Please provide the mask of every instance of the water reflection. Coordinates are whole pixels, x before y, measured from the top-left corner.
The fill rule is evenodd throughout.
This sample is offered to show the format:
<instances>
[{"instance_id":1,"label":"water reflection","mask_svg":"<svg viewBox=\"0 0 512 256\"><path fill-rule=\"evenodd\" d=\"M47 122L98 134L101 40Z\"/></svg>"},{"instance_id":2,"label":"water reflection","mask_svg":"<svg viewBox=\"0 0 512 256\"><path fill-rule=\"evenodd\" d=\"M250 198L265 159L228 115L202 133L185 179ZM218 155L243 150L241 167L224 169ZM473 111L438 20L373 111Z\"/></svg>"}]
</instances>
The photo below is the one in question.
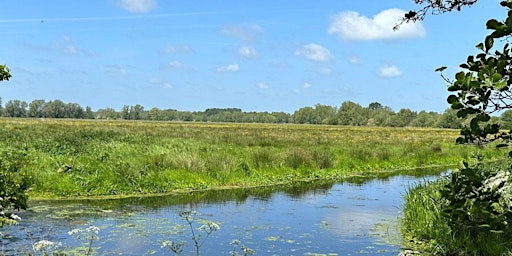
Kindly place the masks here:
<instances>
[{"instance_id":1,"label":"water reflection","mask_svg":"<svg viewBox=\"0 0 512 256\"><path fill-rule=\"evenodd\" d=\"M395 225L399 217L402 195L407 187L419 180L424 180L426 175L438 174L440 172L422 170L420 174L395 176L391 173L383 177L373 178L359 177L340 182L317 181L278 187L197 192L186 194L152 197L131 198L112 200L52 201L32 202L29 210L20 214L23 220L20 224L0 231L4 234L1 247L5 255L17 255L21 252L30 252L32 243L42 240L60 241L64 247L72 248L81 245L67 234L68 230L94 225L101 228L98 244L100 255L151 255L172 254L160 246L163 240L182 240L187 242L186 255L191 255L193 247L183 221L178 216L180 210L193 209L201 213L203 218L220 223L221 230L212 235L202 249L203 255L228 255L232 247L228 244L234 239L239 239L259 255L305 255L317 253L334 253L340 255L369 254L396 255L399 249L399 236Z\"/></svg>"}]
</instances>

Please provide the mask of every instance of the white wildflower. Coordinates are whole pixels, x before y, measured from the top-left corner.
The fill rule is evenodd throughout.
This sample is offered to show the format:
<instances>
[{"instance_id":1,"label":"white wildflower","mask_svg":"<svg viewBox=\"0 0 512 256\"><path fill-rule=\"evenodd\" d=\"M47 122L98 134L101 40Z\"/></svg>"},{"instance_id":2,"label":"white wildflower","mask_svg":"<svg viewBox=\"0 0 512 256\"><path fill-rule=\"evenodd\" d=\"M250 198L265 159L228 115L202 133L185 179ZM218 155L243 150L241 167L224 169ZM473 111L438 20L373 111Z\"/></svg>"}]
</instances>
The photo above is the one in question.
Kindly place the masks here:
<instances>
[{"instance_id":1,"label":"white wildflower","mask_svg":"<svg viewBox=\"0 0 512 256\"><path fill-rule=\"evenodd\" d=\"M486 179L483 183L481 188L483 192L491 192L496 190L501 184L506 182L509 181L510 177L510 172L506 171L507 172L503 171L498 173L497 174Z\"/></svg>"},{"instance_id":2,"label":"white wildflower","mask_svg":"<svg viewBox=\"0 0 512 256\"><path fill-rule=\"evenodd\" d=\"M11 214L10 217L11 219L19 221L20 219L21 221L21 217L19 217L19 216L15 214Z\"/></svg>"},{"instance_id":3,"label":"white wildflower","mask_svg":"<svg viewBox=\"0 0 512 256\"><path fill-rule=\"evenodd\" d=\"M97 226L91 226L87 228L86 231L87 233L92 234L98 234L100 230Z\"/></svg>"},{"instance_id":4,"label":"white wildflower","mask_svg":"<svg viewBox=\"0 0 512 256\"><path fill-rule=\"evenodd\" d=\"M69 236L70 235L72 236L79 233L80 233L81 230L79 229L72 229L72 230L67 232Z\"/></svg>"},{"instance_id":5,"label":"white wildflower","mask_svg":"<svg viewBox=\"0 0 512 256\"><path fill-rule=\"evenodd\" d=\"M33 244L33 249L35 252L51 250L61 245L58 243L46 240L42 240Z\"/></svg>"}]
</instances>

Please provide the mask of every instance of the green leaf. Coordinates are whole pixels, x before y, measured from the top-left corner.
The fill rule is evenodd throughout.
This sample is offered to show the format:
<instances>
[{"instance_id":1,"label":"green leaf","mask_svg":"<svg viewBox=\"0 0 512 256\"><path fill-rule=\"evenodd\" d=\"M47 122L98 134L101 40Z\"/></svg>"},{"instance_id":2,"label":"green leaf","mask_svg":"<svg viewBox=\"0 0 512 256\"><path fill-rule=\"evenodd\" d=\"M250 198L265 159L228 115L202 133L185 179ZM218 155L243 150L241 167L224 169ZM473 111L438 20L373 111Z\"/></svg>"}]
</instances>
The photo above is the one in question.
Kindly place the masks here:
<instances>
[{"instance_id":1,"label":"green leaf","mask_svg":"<svg viewBox=\"0 0 512 256\"><path fill-rule=\"evenodd\" d=\"M458 97L455 95L451 95L447 98L447 102L450 104L453 104L457 102L458 102Z\"/></svg>"},{"instance_id":2,"label":"green leaf","mask_svg":"<svg viewBox=\"0 0 512 256\"><path fill-rule=\"evenodd\" d=\"M490 50L493 47L494 39L492 36L487 36L485 39L485 46L486 52Z\"/></svg>"},{"instance_id":3,"label":"green leaf","mask_svg":"<svg viewBox=\"0 0 512 256\"><path fill-rule=\"evenodd\" d=\"M445 66L443 66L438 68L434 71L436 72L440 72L444 71L447 67Z\"/></svg>"},{"instance_id":4,"label":"green leaf","mask_svg":"<svg viewBox=\"0 0 512 256\"><path fill-rule=\"evenodd\" d=\"M497 21L498 20L492 19L491 19L487 21L486 25L487 29L491 29L495 30L496 29L502 25L502 23Z\"/></svg>"},{"instance_id":5,"label":"green leaf","mask_svg":"<svg viewBox=\"0 0 512 256\"><path fill-rule=\"evenodd\" d=\"M462 79L463 81L465 77L465 73L461 71L462 72L458 72L455 76L456 80L462 81Z\"/></svg>"},{"instance_id":6,"label":"green leaf","mask_svg":"<svg viewBox=\"0 0 512 256\"><path fill-rule=\"evenodd\" d=\"M476 48L483 51L485 50L483 49L484 47L483 43L478 43L480 44L476 45Z\"/></svg>"}]
</instances>

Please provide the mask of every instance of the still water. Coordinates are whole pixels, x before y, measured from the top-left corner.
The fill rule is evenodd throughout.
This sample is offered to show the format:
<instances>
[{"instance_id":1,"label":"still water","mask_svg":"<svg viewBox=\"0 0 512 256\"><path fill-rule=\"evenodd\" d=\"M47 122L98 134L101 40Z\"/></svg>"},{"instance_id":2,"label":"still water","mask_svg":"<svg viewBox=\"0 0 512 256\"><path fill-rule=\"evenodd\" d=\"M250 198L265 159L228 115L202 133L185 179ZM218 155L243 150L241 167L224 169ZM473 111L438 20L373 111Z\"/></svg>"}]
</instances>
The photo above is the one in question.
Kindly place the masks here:
<instances>
[{"instance_id":1,"label":"still water","mask_svg":"<svg viewBox=\"0 0 512 256\"><path fill-rule=\"evenodd\" d=\"M399 175L385 178L362 179L333 183L311 183L285 187L242 190L211 191L186 195L110 200L33 202L28 211L20 213L22 220L19 225L1 229L2 235L0 254L15 255L33 253L32 244L42 240L60 242L59 250L69 251L82 245L80 241L67 233L73 229L85 229L92 225L99 227L99 239L92 242L98 255L174 255L169 249L161 247L163 241L170 240L175 242L182 241L186 243L182 255L195 255L195 249L188 223L178 215L183 210L196 210L202 219L218 223L221 229L208 236L200 249L201 255L230 255L234 248L230 243L237 238L245 246L255 251L255 255L397 255L400 250L400 239L398 223L401 214L402 196L411 185L430 178ZM198 220L192 224L197 228L204 223ZM241 256L240 246L236 250Z\"/></svg>"}]
</instances>

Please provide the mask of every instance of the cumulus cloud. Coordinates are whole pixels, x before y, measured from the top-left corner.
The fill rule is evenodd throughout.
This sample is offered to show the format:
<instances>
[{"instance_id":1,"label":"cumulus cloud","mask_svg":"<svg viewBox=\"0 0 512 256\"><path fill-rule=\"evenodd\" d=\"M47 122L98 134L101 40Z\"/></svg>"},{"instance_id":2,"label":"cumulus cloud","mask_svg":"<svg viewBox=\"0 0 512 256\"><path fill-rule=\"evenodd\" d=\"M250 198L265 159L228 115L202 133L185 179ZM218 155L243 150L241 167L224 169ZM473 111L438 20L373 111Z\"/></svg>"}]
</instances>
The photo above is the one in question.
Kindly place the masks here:
<instances>
[{"instance_id":1,"label":"cumulus cloud","mask_svg":"<svg viewBox=\"0 0 512 256\"><path fill-rule=\"evenodd\" d=\"M165 68L170 69L186 71L189 71L193 69L189 66L178 61L172 61L165 64L164 65Z\"/></svg>"},{"instance_id":2,"label":"cumulus cloud","mask_svg":"<svg viewBox=\"0 0 512 256\"><path fill-rule=\"evenodd\" d=\"M230 64L225 66L221 66L216 69L217 72L235 72L239 70L239 68L238 64L234 63L232 64Z\"/></svg>"},{"instance_id":3,"label":"cumulus cloud","mask_svg":"<svg viewBox=\"0 0 512 256\"><path fill-rule=\"evenodd\" d=\"M160 86L163 88L167 88L169 89L173 88L172 83L171 85L168 81L156 78L152 78L148 81L152 84Z\"/></svg>"},{"instance_id":4,"label":"cumulus cloud","mask_svg":"<svg viewBox=\"0 0 512 256\"><path fill-rule=\"evenodd\" d=\"M402 75L402 71L397 67L394 65L387 65L382 67L378 70L378 72L379 76L387 78L392 78L397 77Z\"/></svg>"},{"instance_id":5,"label":"cumulus cloud","mask_svg":"<svg viewBox=\"0 0 512 256\"><path fill-rule=\"evenodd\" d=\"M67 55L80 56L94 56L94 54L86 50L80 49L75 46L73 40L68 36L63 36L61 40L54 43L53 48L54 49L63 53Z\"/></svg>"},{"instance_id":6,"label":"cumulus cloud","mask_svg":"<svg viewBox=\"0 0 512 256\"><path fill-rule=\"evenodd\" d=\"M260 82L259 81L256 85L258 88L263 89L268 89L269 87L266 83Z\"/></svg>"},{"instance_id":7,"label":"cumulus cloud","mask_svg":"<svg viewBox=\"0 0 512 256\"><path fill-rule=\"evenodd\" d=\"M306 89L311 87L311 84L306 82L306 84L305 82L302 86L302 88Z\"/></svg>"},{"instance_id":8,"label":"cumulus cloud","mask_svg":"<svg viewBox=\"0 0 512 256\"><path fill-rule=\"evenodd\" d=\"M164 52L169 54L184 53L192 52L193 51L192 48L186 45L167 45L163 50Z\"/></svg>"},{"instance_id":9,"label":"cumulus cloud","mask_svg":"<svg viewBox=\"0 0 512 256\"><path fill-rule=\"evenodd\" d=\"M127 70L117 65L108 65L106 66L105 67L105 71L110 74L119 75L126 75L128 73Z\"/></svg>"},{"instance_id":10,"label":"cumulus cloud","mask_svg":"<svg viewBox=\"0 0 512 256\"><path fill-rule=\"evenodd\" d=\"M245 58L256 58L258 55L257 51L252 47L245 46L241 46L238 51L239 55Z\"/></svg>"},{"instance_id":11,"label":"cumulus cloud","mask_svg":"<svg viewBox=\"0 0 512 256\"><path fill-rule=\"evenodd\" d=\"M226 36L233 37L245 42L248 42L255 41L258 35L262 33L263 33L263 29L257 24L252 24L248 25L226 25L221 28L221 33Z\"/></svg>"},{"instance_id":12,"label":"cumulus cloud","mask_svg":"<svg viewBox=\"0 0 512 256\"><path fill-rule=\"evenodd\" d=\"M334 72L333 71L331 68L327 67L321 67L317 69L317 72L324 75L330 75Z\"/></svg>"},{"instance_id":13,"label":"cumulus cloud","mask_svg":"<svg viewBox=\"0 0 512 256\"><path fill-rule=\"evenodd\" d=\"M348 62L355 65L359 65L363 63L363 62L359 57L355 56L351 56L349 57L348 58Z\"/></svg>"},{"instance_id":14,"label":"cumulus cloud","mask_svg":"<svg viewBox=\"0 0 512 256\"><path fill-rule=\"evenodd\" d=\"M121 0L117 3L121 8L130 12L137 13L147 13L153 9L156 8L157 4L155 0Z\"/></svg>"},{"instance_id":15,"label":"cumulus cloud","mask_svg":"<svg viewBox=\"0 0 512 256\"><path fill-rule=\"evenodd\" d=\"M329 50L324 47L320 45L311 43L303 46L295 51L295 55L304 57L309 60L317 62L329 62L333 60L333 58Z\"/></svg>"},{"instance_id":16,"label":"cumulus cloud","mask_svg":"<svg viewBox=\"0 0 512 256\"><path fill-rule=\"evenodd\" d=\"M404 23L399 30L394 31L393 28L400 19L404 16L405 11L396 8L383 11L371 18L363 16L356 12L350 11L337 14L332 17L332 21L328 29L328 33L332 35L337 35L343 40L357 40L361 41L372 40L390 40L422 37L427 34L423 26L420 22L410 23Z\"/></svg>"}]
</instances>

